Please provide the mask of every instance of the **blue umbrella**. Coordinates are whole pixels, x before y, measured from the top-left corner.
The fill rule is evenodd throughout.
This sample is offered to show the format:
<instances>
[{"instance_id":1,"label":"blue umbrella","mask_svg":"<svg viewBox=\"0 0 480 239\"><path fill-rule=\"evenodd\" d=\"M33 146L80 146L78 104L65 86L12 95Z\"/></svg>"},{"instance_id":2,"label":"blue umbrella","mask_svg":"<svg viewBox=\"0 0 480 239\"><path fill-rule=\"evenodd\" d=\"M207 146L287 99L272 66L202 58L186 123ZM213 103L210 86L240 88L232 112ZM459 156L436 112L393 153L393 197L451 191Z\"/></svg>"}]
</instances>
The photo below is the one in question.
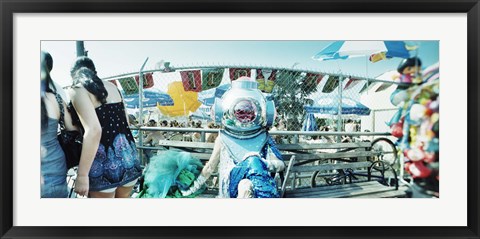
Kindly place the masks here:
<instances>
[{"instance_id":1,"label":"blue umbrella","mask_svg":"<svg viewBox=\"0 0 480 239\"><path fill-rule=\"evenodd\" d=\"M143 91L144 98L143 99L143 107L156 107L157 103L162 106L170 106L174 105L173 99L166 93L158 90L154 90L148 89ZM140 107L139 100L139 93L135 94L125 95L123 91L122 94L127 108L138 108Z\"/></svg>"},{"instance_id":2,"label":"blue umbrella","mask_svg":"<svg viewBox=\"0 0 480 239\"><path fill-rule=\"evenodd\" d=\"M317 131L318 129L318 128L314 115L311 113L307 113L304 121L302 127L302 131Z\"/></svg>"},{"instance_id":3,"label":"blue umbrella","mask_svg":"<svg viewBox=\"0 0 480 239\"><path fill-rule=\"evenodd\" d=\"M214 104L215 100L215 98L221 98L226 91L230 89L231 85L232 84L224 84L215 88L203 91L198 93L198 100L203 104L208 106L212 106Z\"/></svg>"},{"instance_id":4,"label":"blue umbrella","mask_svg":"<svg viewBox=\"0 0 480 239\"><path fill-rule=\"evenodd\" d=\"M316 113L336 115L338 114L338 100L333 97L322 97L314 100L317 102L311 106L303 106L307 113ZM341 114L344 115L370 115L370 109L366 106L348 97L344 97L342 100L342 107L341 105L342 110Z\"/></svg>"},{"instance_id":5,"label":"blue umbrella","mask_svg":"<svg viewBox=\"0 0 480 239\"><path fill-rule=\"evenodd\" d=\"M370 56L370 61L375 62L382 59L395 57L404 58L410 58L409 48L404 41L336 41L329 45L312 57L314 60L318 60L322 61L326 60L349 59L347 58L362 56Z\"/></svg>"},{"instance_id":6,"label":"blue umbrella","mask_svg":"<svg viewBox=\"0 0 480 239\"><path fill-rule=\"evenodd\" d=\"M200 111L197 111L192 113L188 116L195 119L204 120L211 120L211 116L208 114L204 112Z\"/></svg>"}]
</instances>

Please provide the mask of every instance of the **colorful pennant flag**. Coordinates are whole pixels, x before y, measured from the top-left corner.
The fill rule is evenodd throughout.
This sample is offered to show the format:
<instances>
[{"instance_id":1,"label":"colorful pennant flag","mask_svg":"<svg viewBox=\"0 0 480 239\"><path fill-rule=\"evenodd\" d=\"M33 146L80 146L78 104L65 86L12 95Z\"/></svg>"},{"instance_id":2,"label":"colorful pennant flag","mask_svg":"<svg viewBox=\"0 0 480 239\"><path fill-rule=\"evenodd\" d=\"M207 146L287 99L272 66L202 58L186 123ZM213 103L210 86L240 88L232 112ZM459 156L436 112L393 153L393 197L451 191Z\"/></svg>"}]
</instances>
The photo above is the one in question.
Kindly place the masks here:
<instances>
[{"instance_id":1,"label":"colorful pennant flag","mask_svg":"<svg viewBox=\"0 0 480 239\"><path fill-rule=\"evenodd\" d=\"M114 84L114 85L118 87L116 80L110 80L108 81Z\"/></svg>"},{"instance_id":2,"label":"colorful pennant flag","mask_svg":"<svg viewBox=\"0 0 480 239\"><path fill-rule=\"evenodd\" d=\"M221 82L223 77L224 69L222 68L212 68L210 69L202 69L202 90L207 90L219 86Z\"/></svg>"},{"instance_id":3,"label":"colorful pennant flag","mask_svg":"<svg viewBox=\"0 0 480 239\"><path fill-rule=\"evenodd\" d=\"M310 73L306 73L305 78L304 76L304 81L305 87L310 88L315 87L320 83L324 76L325 75Z\"/></svg>"},{"instance_id":4,"label":"colorful pennant flag","mask_svg":"<svg viewBox=\"0 0 480 239\"><path fill-rule=\"evenodd\" d=\"M268 73L270 74L268 77L266 82L265 91L266 93L270 93L272 92L275 85L276 77L277 70L270 70L272 71Z\"/></svg>"},{"instance_id":5,"label":"colorful pennant flag","mask_svg":"<svg viewBox=\"0 0 480 239\"><path fill-rule=\"evenodd\" d=\"M198 92L202 91L202 83L201 74L200 70L193 70L189 71L181 71L180 73L182 80L183 86L185 91L191 91Z\"/></svg>"},{"instance_id":6,"label":"colorful pennant flag","mask_svg":"<svg viewBox=\"0 0 480 239\"><path fill-rule=\"evenodd\" d=\"M361 80L354 78L352 78L350 77L345 86L343 90L347 90L352 88L358 84L358 82L359 84Z\"/></svg>"},{"instance_id":7,"label":"colorful pennant flag","mask_svg":"<svg viewBox=\"0 0 480 239\"><path fill-rule=\"evenodd\" d=\"M263 92L267 93L271 93L272 92L275 85L277 70L265 69L257 69L256 72L256 80L258 83L258 89Z\"/></svg>"},{"instance_id":8,"label":"colorful pennant flag","mask_svg":"<svg viewBox=\"0 0 480 239\"><path fill-rule=\"evenodd\" d=\"M233 81L243 76L251 77L251 69L245 68L230 68L229 71L229 76L231 81Z\"/></svg>"},{"instance_id":9,"label":"colorful pennant flag","mask_svg":"<svg viewBox=\"0 0 480 239\"><path fill-rule=\"evenodd\" d=\"M281 70L280 70L277 74L277 81L282 81L281 83L282 85L285 84L289 85L291 81L295 81L302 76L303 73L300 71ZM279 83L280 85L280 82L276 82Z\"/></svg>"},{"instance_id":10,"label":"colorful pennant flag","mask_svg":"<svg viewBox=\"0 0 480 239\"><path fill-rule=\"evenodd\" d=\"M261 69L256 69L256 80L258 84L258 87L257 87L260 91L264 92L265 90L265 78L263 74Z\"/></svg>"},{"instance_id":11,"label":"colorful pennant flag","mask_svg":"<svg viewBox=\"0 0 480 239\"><path fill-rule=\"evenodd\" d=\"M381 84L375 91L376 92L380 92L387 89L394 84L390 83L387 83L385 82Z\"/></svg>"},{"instance_id":12,"label":"colorful pennant flag","mask_svg":"<svg viewBox=\"0 0 480 239\"><path fill-rule=\"evenodd\" d=\"M371 55L370 54L369 60L373 63L386 59L387 59L387 53L385 52L378 52L380 53L375 53Z\"/></svg>"},{"instance_id":13,"label":"colorful pennant flag","mask_svg":"<svg viewBox=\"0 0 480 239\"><path fill-rule=\"evenodd\" d=\"M338 88L339 84L339 77L337 76L329 76L327 82L326 81L325 85L322 90L323 93L330 93L334 91L337 86Z\"/></svg>"},{"instance_id":14,"label":"colorful pennant flag","mask_svg":"<svg viewBox=\"0 0 480 239\"><path fill-rule=\"evenodd\" d=\"M377 82L373 82L367 81L360 91L359 90L359 94L360 94L367 91L371 89L376 85L379 83Z\"/></svg>"},{"instance_id":15,"label":"colorful pennant flag","mask_svg":"<svg viewBox=\"0 0 480 239\"><path fill-rule=\"evenodd\" d=\"M117 79L125 93L125 95L129 95L138 93L138 85L134 78L135 77L127 77L125 78Z\"/></svg>"},{"instance_id":16,"label":"colorful pennant flag","mask_svg":"<svg viewBox=\"0 0 480 239\"><path fill-rule=\"evenodd\" d=\"M154 86L153 73L146 73L141 75L143 75L143 81L144 89L150 88ZM137 75L135 76L135 80L137 84L138 86L139 84L139 75Z\"/></svg>"}]
</instances>

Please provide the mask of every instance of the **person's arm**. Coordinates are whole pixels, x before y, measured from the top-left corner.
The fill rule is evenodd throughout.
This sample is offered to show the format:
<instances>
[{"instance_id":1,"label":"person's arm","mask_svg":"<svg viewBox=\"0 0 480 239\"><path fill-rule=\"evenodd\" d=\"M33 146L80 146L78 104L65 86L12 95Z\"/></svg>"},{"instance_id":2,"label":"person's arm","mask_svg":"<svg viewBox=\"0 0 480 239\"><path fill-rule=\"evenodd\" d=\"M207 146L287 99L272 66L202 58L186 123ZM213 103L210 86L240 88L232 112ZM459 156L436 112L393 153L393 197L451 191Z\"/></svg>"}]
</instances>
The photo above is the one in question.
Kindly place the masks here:
<instances>
[{"instance_id":1,"label":"person's arm","mask_svg":"<svg viewBox=\"0 0 480 239\"><path fill-rule=\"evenodd\" d=\"M213 133L207 133L206 136L206 142L209 143L216 142L214 141L215 137Z\"/></svg>"},{"instance_id":2,"label":"person's arm","mask_svg":"<svg viewBox=\"0 0 480 239\"><path fill-rule=\"evenodd\" d=\"M283 157L281 153L278 149L276 145L274 140L272 139L270 135L268 135L267 148L268 146L267 151L269 158L268 163L267 161L267 166L271 172L280 172L284 170L286 166L284 160L283 162Z\"/></svg>"},{"instance_id":3,"label":"person's arm","mask_svg":"<svg viewBox=\"0 0 480 239\"><path fill-rule=\"evenodd\" d=\"M99 146L102 132L101 126L96 114L94 106L86 89L82 87L73 89L70 92L70 97L73 105L85 130L83 137L83 144L77 175L75 190L79 195L88 195L89 189L89 172L93 161Z\"/></svg>"},{"instance_id":4,"label":"person's arm","mask_svg":"<svg viewBox=\"0 0 480 239\"><path fill-rule=\"evenodd\" d=\"M152 141L153 141L153 133L149 133L145 139L144 139L143 143L146 144Z\"/></svg>"},{"instance_id":5,"label":"person's arm","mask_svg":"<svg viewBox=\"0 0 480 239\"><path fill-rule=\"evenodd\" d=\"M202 170L201 175L208 179L213 173L218 165L220 161L220 156L221 144L220 137L217 137L217 139L215 141L214 147L211 156L205 166Z\"/></svg>"},{"instance_id":6,"label":"person's arm","mask_svg":"<svg viewBox=\"0 0 480 239\"><path fill-rule=\"evenodd\" d=\"M220 137L217 137L211 156L206 164L202 170L199 176L194 182L194 183L189 189L185 191L181 191L182 195L184 196L188 196L194 193L200 189L205 183L208 178L212 175L218 165L220 161L220 154L221 146Z\"/></svg>"}]
</instances>

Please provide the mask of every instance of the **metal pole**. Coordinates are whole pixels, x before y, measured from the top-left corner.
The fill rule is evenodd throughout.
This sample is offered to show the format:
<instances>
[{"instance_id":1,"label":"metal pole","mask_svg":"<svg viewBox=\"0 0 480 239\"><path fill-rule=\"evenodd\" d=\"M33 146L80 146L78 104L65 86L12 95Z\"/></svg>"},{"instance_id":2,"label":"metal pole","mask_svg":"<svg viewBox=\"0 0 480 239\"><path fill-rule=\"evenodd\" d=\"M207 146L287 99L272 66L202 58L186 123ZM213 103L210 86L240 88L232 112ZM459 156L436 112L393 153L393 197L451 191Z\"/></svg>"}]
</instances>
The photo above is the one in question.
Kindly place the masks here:
<instances>
[{"instance_id":1,"label":"metal pole","mask_svg":"<svg viewBox=\"0 0 480 239\"><path fill-rule=\"evenodd\" d=\"M342 103L343 85L343 76L340 76L339 79L339 85L338 89L339 93L338 107L337 120L337 132L341 132L342 130ZM341 141L341 135L338 135L337 138L337 142L340 143Z\"/></svg>"},{"instance_id":2,"label":"metal pole","mask_svg":"<svg viewBox=\"0 0 480 239\"><path fill-rule=\"evenodd\" d=\"M82 41L76 41L76 51L77 57L86 56L86 52L84 46L84 42Z\"/></svg>"},{"instance_id":3,"label":"metal pole","mask_svg":"<svg viewBox=\"0 0 480 239\"><path fill-rule=\"evenodd\" d=\"M149 58L147 57L143 64L142 64L141 68L139 72L139 87L138 85L139 91L139 110L140 108L139 116L140 120L139 121L143 127L143 124L143 80L143 70ZM139 146L143 146L143 130L140 130L139 135ZM141 153L139 150L140 156L138 156L142 159L143 154L143 150L141 150ZM143 160L142 161L144 164Z\"/></svg>"}]
</instances>

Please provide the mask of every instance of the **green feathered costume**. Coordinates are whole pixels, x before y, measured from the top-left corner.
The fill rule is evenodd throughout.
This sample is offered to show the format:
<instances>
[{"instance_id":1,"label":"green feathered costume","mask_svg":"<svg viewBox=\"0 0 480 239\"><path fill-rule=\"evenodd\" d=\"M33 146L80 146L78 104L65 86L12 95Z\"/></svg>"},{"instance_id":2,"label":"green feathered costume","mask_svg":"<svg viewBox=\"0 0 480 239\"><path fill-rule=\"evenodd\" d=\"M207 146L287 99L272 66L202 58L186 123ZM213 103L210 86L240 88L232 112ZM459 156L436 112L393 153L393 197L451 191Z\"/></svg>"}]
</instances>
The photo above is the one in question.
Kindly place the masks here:
<instances>
[{"instance_id":1,"label":"green feathered costume","mask_svg":"<svg viewBox=\"0 0 480 239\"><path fill-rule=\"evenodd\" d=\"M159 155L154 156L150 159L150 163L147 167L144 174L144 188L137 197L141 198L184 198L179 190L187 190L199 175L203 166L199 159L192 157L190 153L170 150L166 150ZM187 197L190 198L195 197L204 191L200 190L193 194Z\"/></svg>"}]
</instances>

